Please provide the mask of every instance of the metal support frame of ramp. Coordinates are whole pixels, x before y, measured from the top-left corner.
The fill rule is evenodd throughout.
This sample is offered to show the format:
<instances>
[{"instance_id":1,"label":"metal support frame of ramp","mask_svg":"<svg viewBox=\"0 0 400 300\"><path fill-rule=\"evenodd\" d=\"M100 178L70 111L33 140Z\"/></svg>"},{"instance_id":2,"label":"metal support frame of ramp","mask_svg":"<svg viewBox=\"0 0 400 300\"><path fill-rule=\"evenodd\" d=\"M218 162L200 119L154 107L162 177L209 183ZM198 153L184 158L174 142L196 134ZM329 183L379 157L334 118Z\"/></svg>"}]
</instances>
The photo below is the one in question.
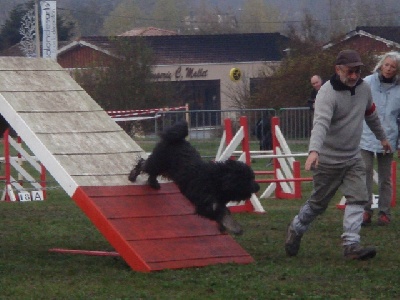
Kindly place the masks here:
<instances>
[{"instance_id":1,"label":"metal support frame of ramp","mask_svg":"<svg viewBox=\"0 0 400 300\"><path fill-rule=\"evenodd\" d=\"M251 263L254 259L230 236L219 232L215 223L196 215L192 206L183 196L173 183L162 183L162 188L156 191L146 186L143 178L133 185L127 178L137 155L146 156L144 152L68 74L61 66L51 60L14 57L0 58L0 112L13 128L22 138L30 149L67 193L83 211L133 270L145 272L170 268L181 268L233 262L238 263Z\"/></svg>"}]
</instances>

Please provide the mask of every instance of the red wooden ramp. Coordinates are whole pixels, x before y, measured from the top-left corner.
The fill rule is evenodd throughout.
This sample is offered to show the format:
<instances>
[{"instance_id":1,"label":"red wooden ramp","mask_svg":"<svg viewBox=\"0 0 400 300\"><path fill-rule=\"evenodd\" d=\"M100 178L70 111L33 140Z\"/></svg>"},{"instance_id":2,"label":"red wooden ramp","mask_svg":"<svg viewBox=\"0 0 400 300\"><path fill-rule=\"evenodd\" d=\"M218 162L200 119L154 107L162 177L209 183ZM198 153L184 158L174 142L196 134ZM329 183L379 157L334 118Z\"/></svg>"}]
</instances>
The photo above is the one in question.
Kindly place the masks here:
<instances>
[{"instance_id":1,"label":"red wooden ramp","mask_svg":"<svg viewBox=\"0 0 400 300\"><path fill-rule=\"evenodd\" d=\"M172 183L162 183L161 190L155 191L147 187L145 178L139 178L135 184L129 183L128 176L138 156L146 157L145 151L119 126L106 113L71 77L62 67L52 60L11 57L0 58L0 113L21 137L29 148L67 193L74 200L111 244L134 270L143 271L160 270L166 268L179 268L229 262L246 263L252 262L252 258L228 235L221 235L214 222L195 216L190 204Z\"/></svg>"},{"instance_id":2,"label":"red wooden ramp","mask_svg":"<svg viewBox=\"0 0 400 300\"><path fill-rule=\"evenodd\" d=\"M253 258L237 244L230 235L220 233L216 223L195 214L193 206L179 191L173 183L165 183L160 190L155 190L147 186L132 185L128 186L94 186L78 188L73 198L81 209L85 212L100 231L116 249L132 269L143 272L174 268L196 267L221 263L253 263Z\"/></svg>"}]
</instances>

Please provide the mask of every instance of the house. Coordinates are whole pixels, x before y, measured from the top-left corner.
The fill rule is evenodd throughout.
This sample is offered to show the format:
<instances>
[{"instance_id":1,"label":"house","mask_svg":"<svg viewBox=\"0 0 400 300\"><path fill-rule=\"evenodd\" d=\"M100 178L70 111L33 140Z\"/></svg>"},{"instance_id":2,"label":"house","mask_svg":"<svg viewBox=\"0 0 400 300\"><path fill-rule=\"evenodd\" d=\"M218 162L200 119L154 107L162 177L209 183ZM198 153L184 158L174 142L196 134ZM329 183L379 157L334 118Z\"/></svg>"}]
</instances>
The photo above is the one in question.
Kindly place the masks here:
<instances>
[{"instance_id":1,"label":"house","mask_svg":"<svg viewBox=\"0 0 400 300\"><path fill-rule=\"evenodd\" d=\"M279 33L251 33L245 34L191 35L167 35L151 36L145 35L121 36L112 38L125 39L134 44L139 41L144 41L151 49L156 60L153 68L155 81L170 81L180 85L181 90L185 91L185 102L198 109L213 110L227 109L232 108L234 104L229 96L232 90L250 88L252 81L266 74L271 74L282 59L289 39ZM58 49L58 63L65 68L71 70L93 66L97 61L110 59L115 56L115 46L112 39L104 36L82 37Z\"/></svg>"},{"instance_id":2,"label":"house","mask_svg":"<svg viewBox=\"0 0 400 300\"><path fill-rule=\"evenodd\" d=\"M326 49L336 47L353 49L361 53L369 52L373 52L377 54L381 54L393 50L400 51L400 26L384 26L380 27L376 26L359 26L354 30L348 33L337 41L326 44L323 48Z\"/></svg>"}]
</instances>

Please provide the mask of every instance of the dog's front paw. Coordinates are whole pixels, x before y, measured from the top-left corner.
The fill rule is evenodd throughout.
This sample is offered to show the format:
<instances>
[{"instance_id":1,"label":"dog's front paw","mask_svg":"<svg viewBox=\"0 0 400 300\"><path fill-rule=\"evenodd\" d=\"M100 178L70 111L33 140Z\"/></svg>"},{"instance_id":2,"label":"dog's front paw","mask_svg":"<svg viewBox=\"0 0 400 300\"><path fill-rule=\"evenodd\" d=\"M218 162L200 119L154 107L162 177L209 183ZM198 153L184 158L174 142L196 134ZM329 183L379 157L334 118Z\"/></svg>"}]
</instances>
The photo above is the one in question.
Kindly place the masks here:
<instances>
[{"instance_id":1,"label":"dog's front paw","mask_svg":"<svg viewBox=\"0 0 400 300\"><path fill-rule=\"evenodd\" d=\"M133 171L132 169L128 177L128 180L132 182L135 182L137 178L140 173L140 171L139 171L134 168Z\"/></svg>"},{"instance_id":2,"label":"dog's front paw","mask_svg":"<svg viewBox=\"0 0 400 300\"><path fill-rule=\"evenodd\" d=\"M241 235L243 234L243 230L240 224L234 219L230 213L226 214L225 214L222 219L219 223L219 228L222 233L223 233L226 231L236 235Z\"/></svg>"},{"instance_id":3,"label":"dog's front paw","mask_svg":"<svg viewBox=\"0 0 400 300\"><path fill-rule=\"evenodd\" d=\"M143 165L145 161L143 158L139 158L136 165L131 171L128 177L128 180L132 182L135 182L137 178L142 171Z\"/></svg>"}]
</instances>

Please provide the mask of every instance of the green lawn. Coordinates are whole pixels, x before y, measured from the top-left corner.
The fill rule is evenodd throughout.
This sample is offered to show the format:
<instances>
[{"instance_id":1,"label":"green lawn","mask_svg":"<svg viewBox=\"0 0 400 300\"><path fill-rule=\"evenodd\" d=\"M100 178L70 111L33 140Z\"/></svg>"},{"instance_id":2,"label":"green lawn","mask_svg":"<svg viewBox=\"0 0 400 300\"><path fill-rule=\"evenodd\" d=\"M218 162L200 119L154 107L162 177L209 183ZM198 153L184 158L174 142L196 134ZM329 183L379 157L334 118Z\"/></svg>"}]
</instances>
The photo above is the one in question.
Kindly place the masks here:
<instances>
[{"instance_id":1,"label":"green lawn","mask_svg":"<svg viewBox=\"0 0 400 300\"><path fill-rule=\"evenodd\" d=\"M311 190L311 183L303 183L303 199L291 200L261 199L266 214L243 213L234 215L243 225L246 232L235 240L254 257L255 262L248 265L229 264L147 273L138 273L129 268L121 258L58 254L48 252L48 249L58 247L72 249L97 250L114 250L68 196L60 189L49 190L47 200L40 202L18 203L0 203L0 299L285 299L400 299L400 273L397 269L400 264L399 235L400 224L397 217L397 207L393 210L394 219L389 227L374 226L362 229L362 241L366 244L377 246L378 254L373 260L364 262L343 260L340 242L343 212L335 208L341 196L337 195L324 215L318 218L303 239L302 247L297 257L285 257L284 242L287 224L298 211ZM262 169L266 161L254 161L254 169ZM297 151L303 152L303 146L292 146Z\"/></svg>"}]
</instances>

